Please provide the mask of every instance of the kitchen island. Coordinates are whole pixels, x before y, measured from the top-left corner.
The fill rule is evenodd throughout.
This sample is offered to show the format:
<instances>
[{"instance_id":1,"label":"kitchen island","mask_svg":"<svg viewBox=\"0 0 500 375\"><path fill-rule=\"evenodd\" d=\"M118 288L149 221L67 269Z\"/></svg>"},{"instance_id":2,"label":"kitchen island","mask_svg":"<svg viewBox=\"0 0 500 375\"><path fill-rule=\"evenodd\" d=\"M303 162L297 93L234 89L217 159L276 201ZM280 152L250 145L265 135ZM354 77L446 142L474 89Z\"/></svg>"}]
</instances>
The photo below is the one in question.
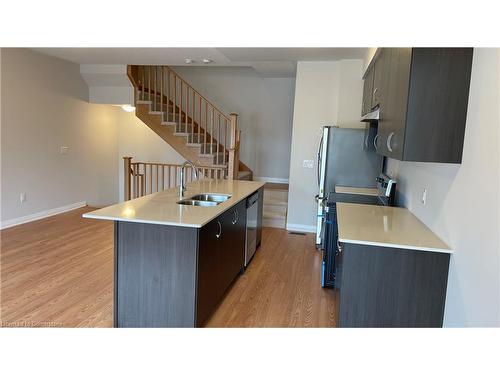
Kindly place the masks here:
<instances>
[{"instance_id":1,"label":"kitchen island","mask_svg":"<svg viewBox=\"0 0 500 375\"><path fill-rule=\"evenodd\" d=\"M217 195L211 206L200 206L188 204L179 204L179 188L173 188L84 214L86 218L110 220L115 221L114 294L114 327L199 327L205 323L222 299L227 290L244 267L246 235L246 198L257 192L260 200L257 218L257 246L261 242L263 182L224 180L200 180L188 184L184 199L204 195Z\"/></svg>"}]
</instances>

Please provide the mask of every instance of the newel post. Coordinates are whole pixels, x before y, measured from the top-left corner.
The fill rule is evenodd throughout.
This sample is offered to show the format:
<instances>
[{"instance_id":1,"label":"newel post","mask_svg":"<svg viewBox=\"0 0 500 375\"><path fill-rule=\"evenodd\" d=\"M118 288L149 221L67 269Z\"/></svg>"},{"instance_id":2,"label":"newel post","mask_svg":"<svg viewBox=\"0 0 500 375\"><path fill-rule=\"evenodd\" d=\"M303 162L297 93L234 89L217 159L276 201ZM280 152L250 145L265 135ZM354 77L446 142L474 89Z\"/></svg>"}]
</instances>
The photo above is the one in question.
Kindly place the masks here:
<instances>
[{"instance_id":1,"label":"newel post","mask_svg":"<svg viewBox=\"0 0 500 375\"><path fill-rule=\"evenodd\" d=\"M125 156L124 158L123 156L124 162L124 200L126 201L131 199L131 161L132 157Z\"/></svg>"},{"instance_id":2,"label":"newel post","mask_svg":"<svg viewBox=\"0 0 500 375\"><path fill-rule=\"evenodd\" d=\"M237 128L237 121L238 115L235 113L231 113L230 116L230 145L229 152L228 175L228 179L233 180L238 178L239 162L240 133Z\"/></svg>"}]
</instances>

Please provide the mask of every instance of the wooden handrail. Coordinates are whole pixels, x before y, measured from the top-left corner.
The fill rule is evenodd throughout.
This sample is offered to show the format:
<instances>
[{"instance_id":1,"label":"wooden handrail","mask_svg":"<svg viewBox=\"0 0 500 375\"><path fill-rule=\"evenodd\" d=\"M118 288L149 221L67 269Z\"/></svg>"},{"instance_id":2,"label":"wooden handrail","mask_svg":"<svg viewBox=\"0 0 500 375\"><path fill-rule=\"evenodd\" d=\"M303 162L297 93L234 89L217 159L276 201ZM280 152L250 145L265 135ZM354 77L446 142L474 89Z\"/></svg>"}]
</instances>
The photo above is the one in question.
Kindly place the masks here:
<instances>
[{"instance_id":1,"label":"wooden handrail","mask_svg":"<svg viewBox=\"0 0 500 375\"><path fill-rule=\"evenodd\" d=\"M132 157L124 156L124 200L129 200L180 185L179 176L182 165L178 164L168 163L140 162L132 162ZM195 165L198 171L199 179L203 178L222 179L226 178L227 168L216 166L206 167L208 166ZM189 169L186 174L187 182L195 180L193 171Z\"/></svg>"},{"instance_id":2,"label":"wooden handrail","mask_svg":"<svg viewBox=\"0 0 500 375\"><path fill-rule=\"evenodd\" d=\"M124 162L124 200L130 200L131 198L131 171L132 173L131 164L131 157L125 156L124 158L123 156Z\"/></svg>"},{"instance_id":3,"label":"wooden handrail","mask_svg":"<svg viewBox=\"0 0 500 375\"><path fill-rule=\"evenodd\" d=\"M163 67L171 72L182 82L206 102L213 108L217 110L227 121L230 121L230 118L225 115L222 111L218 110L216 106L214 105L200 93L195 89L186 81L181 77L172 69L168 66L163 66Z\"/></svg>"},{"instance_id":4,"label":"wooden handrail","mask_svg":"<svg viewBox=\"0 0 500 375\"><path fill-rule=\"evenodd\" d=\"M234 113L231 114L230 133L230 145L229 150L228 173L228 178L232 180L238 179L239 161L240 134L237 128L237 119L238 115Z\"/></svg>"},{"instance_id":5,"label":"wooden handrail","mask_svg":"<svg viewBox=\"0 0 500 375\"><path fill-rule=\"evenodd\" d=\"M248 168L239 161L239 150L241 134L237 127L237 115L233 113L229 117L221 111L210 101L181 77L171 68L167 66L145 65L134 65L128 67L128 75L135 88L135 94L136 100L145 100L151 103L151 111L167 114L163 121L173 121L180 125L178 132L190 134L194 142L204 144L202 154L214 154L214 164L225 166L228 170L228 178L237 179L239 169L248 170ZM232 165L228 165L231 159Z\"/></svg>"}]
</instances>

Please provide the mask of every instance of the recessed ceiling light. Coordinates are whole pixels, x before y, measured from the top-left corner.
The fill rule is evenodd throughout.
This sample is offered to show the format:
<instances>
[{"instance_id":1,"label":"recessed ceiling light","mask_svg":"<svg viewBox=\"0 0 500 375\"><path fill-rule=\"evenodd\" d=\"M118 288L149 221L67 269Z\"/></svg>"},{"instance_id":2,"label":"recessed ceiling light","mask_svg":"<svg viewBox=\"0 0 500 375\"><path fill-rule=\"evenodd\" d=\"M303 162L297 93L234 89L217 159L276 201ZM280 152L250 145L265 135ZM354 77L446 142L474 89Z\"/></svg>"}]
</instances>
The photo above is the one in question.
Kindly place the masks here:
<instances>
[{"instance_id":1,"label":"recessed ceiling light","mask_svg":"<svg viewBox=\"0 0 500 375\"><path fill-rule=\"evenodd\" d=\"M121 106L122 109L127 112L131 112L135 111L135 107L128 104L126 104Z\"/></svg>"},{"instance_id":2,"label":"recessed ceiling light","mask_svg":"<svg viewBox=\"0 0 500 375\"><path fill-rule=\"evenodd\" d=\"M185 61L186 64L191 64L195 61L194 60L190 58L186 58Z\"/></svg>"},{"instance_id":3,"label":"recessed ceiling light","mask_svg":"<svg viewBox=\"0 0 500 375\"><path fill-rule=\"evenodd\" d=\"M209 64L213 62L213 60L209 58L205 58L201 61L205 64Z\"/></svg>"}]
</instances>

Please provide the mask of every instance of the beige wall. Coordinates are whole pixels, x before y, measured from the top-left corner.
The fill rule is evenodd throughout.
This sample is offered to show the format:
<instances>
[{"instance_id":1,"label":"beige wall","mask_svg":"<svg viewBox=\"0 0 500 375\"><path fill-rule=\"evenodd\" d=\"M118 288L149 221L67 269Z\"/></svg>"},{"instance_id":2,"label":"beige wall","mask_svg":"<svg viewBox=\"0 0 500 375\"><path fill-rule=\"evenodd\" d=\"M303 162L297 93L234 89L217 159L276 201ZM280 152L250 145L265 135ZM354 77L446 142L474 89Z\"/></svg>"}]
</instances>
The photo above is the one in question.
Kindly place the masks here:
<instances>
[{"instance_id":1,"label":"beige wall","mask_svg":"<svg viewBox=\"0 0 500 375\"><path fill-rule=\"evenodd\" d=\"M235 112L239 114L239 127L242 131L242 139L240 159L253 170L255 177L266 177L287 180L289 172L293 106L295 80L291 78L264 78L260 76L251 68L240 67L234 68L210 67L175 67L178 74L204 95L225 113Z\"/></svg>"},{"instance_id":2,"label":"beige wall","mask_svg":"<svg viewBox=\"0 0 500 375\"><path fill-rule=\"evenodd\" d=\"M99 206L116 202L118 198L118 172L116 166L118 154L117 129L114 114L116 109L109 106L88 103L88 89L79 72L79 65L25 49L3 49L1 63L1 209L2 221L30 215L83 201ZM60 146L70 147L67 155L60 155ZM27 200L20 204L20 192L25 192Z\"/></svg>"},{"instance_id":3,"label":"beige wall","mask_svg":"<svg viewBox=\"0 0 500 375\"><path fill-rule=\"evenodd\" d=\"M301 62L297 63L291 154L287 225L288 229L314 232L316 228L316 205L314 197L318 192L316 163L318 147L322 126L329 125L337 125L343 127L364 127L359 121L362 96L362 74L363 60L345 60L336 62ZM303 160L314 160L314 169L303 168Z\"/></svg>"},{"instance_id":4,"label":"beige wall","mask_svg":"<svg viewBox=\"0 0 500 375\"><path fill-rule=\"evenodd\" d=\"M500 172L500 49L475 49L474 53L463 157L462 165L402 162L389 159L387 172L398 179L398 204L407 207L419 218L455 250L451 260L445 314L445 326L500 326ZM424 206L421 202L422 191L427 188L427 201Z\"/></svg>"}]
</instances>

